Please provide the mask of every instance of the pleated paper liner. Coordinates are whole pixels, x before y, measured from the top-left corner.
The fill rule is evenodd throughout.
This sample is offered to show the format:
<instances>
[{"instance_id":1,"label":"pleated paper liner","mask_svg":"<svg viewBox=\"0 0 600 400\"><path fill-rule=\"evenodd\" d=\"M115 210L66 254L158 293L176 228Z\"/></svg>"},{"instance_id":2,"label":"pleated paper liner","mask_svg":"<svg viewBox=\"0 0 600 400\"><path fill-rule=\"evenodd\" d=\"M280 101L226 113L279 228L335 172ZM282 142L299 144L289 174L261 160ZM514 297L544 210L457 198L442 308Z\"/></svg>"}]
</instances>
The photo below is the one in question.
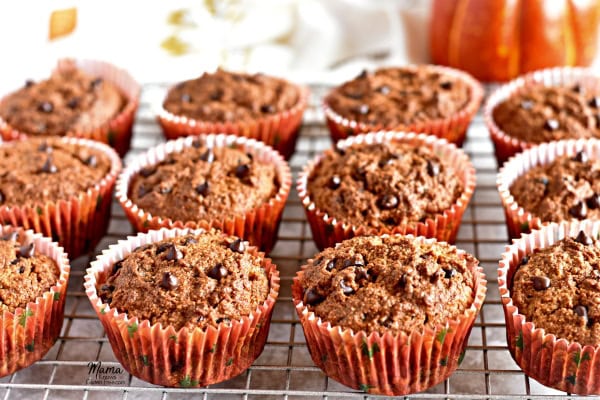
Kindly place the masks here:
<instances>
[{"instance_id":1,"label":"pleated paper liner","mask_svg":"<svg viewBox=\"0 0 600 400\"><path fill-rule=\"evenodd\" d=\"M90 139L105 143L113 147L122 157L126 154L130 147L133 123L139 102L140 86L127 72L106 62L93 60L83 60L63 59L58 61L57 70L69 68L73 65L90 75L100 77L116 86L125 99L125 104L120 112L108 121L99 126L91 126L71 132L65 132L65 136L71 136ZM28 135L28 132L21 132L10 125L0 117L0 133L4 140L12 140ZM43 135L30 135L34 137Z\"/></svg>"},{"instance_id":2,"label":"pleated paper liner","mask_svg":"<svg viewBox=\"0 0 600 400\"><path fill-rule=\"evenodd\" d=\"M92 250L106 232L109 224L113 190L117 176L121 170L121 160L115 151L107 145L91 140L69 137L48 137L44 139L32 139L46 142L51 145L53 141L61 141L88 147L95 149L105 154L111 162L110 170L102 180L78 195L70 198L43 203L34 203L27 205L14 206L0 205L0 223L20 226L26 229L31 229L55 240L62 246L72 259ZM13 142L6 142L0 146L11 146Z\"/></svg>"},{"instance_id":3,"label":"pleated paper liner","mask_svg":"<svg viewBox=\"0 0 600 400\"><path fill-rule=\"evenodd\" d=\"M442 138L461 147L465 139L467 128L480 107L483 96L483 89L479 82L465 72L446 67L434 65L407 66L407 68L425 68L430 71L451 76L464 82L470 87L470 98L467 104L457 113L447 118L432 119L428 121L420 121L405 125L389 126L382 124L368 124L349 119L339 114L331 108L328 102L328 95L324 98L322 106L333 143L346 138L360 134L382 130L410 131L428 134Z\"/></svg>"},{"instance_id":4,"label":"pleated paper liner","mask_svg":"<svg viewBox=\"0 0 600 400\"><path fill-rule=\"evenodd\" d=\"M250 120L242 120L219 122L197 120L181 115L176 115L168 111L163 107L162 103L156 106L157 119L162 128L165 137L169 140L184 136L219 133L241 136L258 140L274 148L287 159L291 158L295 148L304 112L308 103L309 91L306 87L289 83L296 87L299 93L298 103L288 110L263 117Z\"/></svg>"},{"instance_id":5,"label":"pleated paper liner","mask_svg":"<svg viewBox=\"0 0 600 400\"><path fill-rule=\"evenodd\" d=\"M546 333L544 329L538 328L522 314L512 301L511 292L513 277L520 264L523 257L531 253L537 248L545 248L566 237L576 237L582 230L592 237L598 238L600 231L600 221L582 220L548 224L523 236L507 247L500 260L498 274L498 282L506 323L508 348L512 356L521 369L530 377L544 385L567 392L587 395L600 394L600 346L583 345Z\"/></svg>"},{"instance_id":6,"label":"pleated paper liner","mask_svg":"<svg viewBox=\"0 0 600 400\"><path fill-rule=\"evenodd\" d=\"M338 326L334 326L318 317L302 303L303 293L299 280L308 265L303 266L294 279L292 286L293 299L313 362L324 371L326 375L347 386L373 394L391 395L396 396L419 392L433 386L449 377L456 369L463 359L471 329L485 298L487 282L483 270L476 262L468 266L474 275L473 289L474 300L464 314L432 329L427 327L420 331L412 331L409 336L404 332L394 335L389 332L382 334L375 332L369 333L362 331L357 332ZM435 240L418 237L419 242L435 242ZM464 252L454 248L459 254Z\"/></svg>"},{"instance_id":7,"label":"pleated paper liner","mask_svg":"<svg viewBox=\"0 0 600 400\"><path fill-rule=\"evenodd\" d=\"M424 222L416 222L390 227L379 228L363 226L354 226L319 209L312 199L307 187L309 178L315 168L326 154L333 153L335 149L329 149L308 163L299 175L297 182L297 189L309 223L315 243L320 250L355 236L389 234L411 234L435 238L441 241L454 242L461 222L462 216L474 192L476 182L475 171L467 155L453 144L449 144L446 140L431 136L413 133L386 131L381 131L352 137L338 142L336 146L341 149L357 144L383 143L392 141L406 143L415 146L428 146L457 173L464 187L463 192L452 206L436 215L433 219L429 218Z\"/></svg>"},{"instance_id":8,"label":"pleated paper liner","mask_svg":"<svg viewBox=\"0 0 600 400\"><path fill-rule=\"evenodd\" d=\"M231 135L218 134L184 137L161 144L136 157L125 169L117 181L116 196L131 223L136 231L146 232L152 229L159 229L163 227L172 227L205 228L209 226L219 229L226 233L243 238L267 253L272 249L277 239L277 235L285 203L289 194L291 186L291 173L289 167L280 154L268 146L255 140ZM140 208L128 197L129 186L133 177L143 168L157 164L169 154L191 146L195 140L204 140L209 148L234 146L251 154L255 160L274 165L276 169L280 187L278 191L268 202L248 211L244 214L234 215L224 215L217 219L209 220L185 221L175 221L165 216L154 216Z\"/></svg>"},{"instance_id":9,"label":"pleated paper liner","mask_svg":"<svg viewBox=\"0 0 600 400\"><path fill-rule=\"evenodd\" d=\"M496 124L493 117L495 107L509 98L525 89L534 85L542 84L546 86L568 86L577 84L584 88L588 88L596 91L600 90L600 76L588 69L577 67L559 67L540 70L527 74L501 86L492 93L487 100L484 107L484 118L495 148L495 154L499 167L512 156L519 152L532 147L536 145L536 143L524 141L514 137L500 129Z\"/></svg>"},{"instance_id":10,"label":"pleated paper liner","mask_svg":"<svg viewBox=\"0 0 600 400\"><path fill-rule=\"evenodd\" d=\"M549 164L562 155L574 156L581 150L592 160L600 158L600 139L571 139L545 143L535 146L512 157L506 162L500 170L497 177L497 186L506 217L507 228L510 238L519 238L522 233L527 233L534 229L538 229L548 221L543 221L537 216L526 210L516 202L510 191L511 185L520 177L536 166Z\"/></svg>"},{"instance_id":11,"label":"pleated paper liner","mask_svg":"<svg viewBox=\"0 0 600 400\"><path fill-rule=\"evenodd\" d=\"M58 244L45 237L32 231L9 226L0 226L0 236L15 231L19 232L18 242L27 243L33 242L36 254L43 254L55 261L60 271L59 277L56 283L47 291L23 308L18 308L13 312L6 310L2 311L0 318L0 332L2 336L0 343L0 376L6 376L28 366L41 359L55 343L61 331L70 268L69 261L66 254Z\"/></svg>"},{"instance_id":12,"label":"pleated paper liner","mask_svg":"<svg viewBox=\"0 0 600 400\"><path fill-rule=\"evenodd\" d=\"M224 381L240 374L250 366L263 350L268 334L273 307L279 292L279 273L274 264L253 246L248 247L247 251L263 258L263 265L270 283L270 292L264 302L253 313L238 320L232 320L229 325L222 323L216 328L211 326L206 328L181 328L178 332L171 326L153 325L147 320L142 320L119 311L102 302L97 293L97 288L105 282L110 275L114 263L121 260L139 246L159 241L163 239L188 234L200 234L204 230L174 229L162 229L129 237L112 245L93 261L85 276L86 293L106 332L114 353L121 364L133 375L147 382L170 387L192 387L203 386Z\"/></svg>"}]
</instances>

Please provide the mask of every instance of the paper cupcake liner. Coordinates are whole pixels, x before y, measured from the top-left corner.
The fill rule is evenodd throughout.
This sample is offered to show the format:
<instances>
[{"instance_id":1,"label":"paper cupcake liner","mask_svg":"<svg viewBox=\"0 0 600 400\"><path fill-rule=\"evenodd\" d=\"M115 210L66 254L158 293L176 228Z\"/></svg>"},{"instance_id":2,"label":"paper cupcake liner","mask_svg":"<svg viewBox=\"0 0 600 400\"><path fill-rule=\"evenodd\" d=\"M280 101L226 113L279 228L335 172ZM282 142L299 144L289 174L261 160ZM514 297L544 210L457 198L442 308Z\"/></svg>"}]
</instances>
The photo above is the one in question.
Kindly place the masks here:
<instances>
[{"instance_id":1,"label":"paper cupcake liner","mask_svg":"<svg viewBox=\"0 0 600 400\"><path fill-rule=\"evenodd\" d=\"M121 260L139 246L188 233L199 234L202 230L177 229L163 229L131 236L106 250L92 263L85 276L86 293L106 332L115 355L128 372L145 381L155 384L174 387L190 387L203 386L227 380L239 374L248 368L263 350L268 334L272 312L279 290L279 273L270 259L264 257L262 265L266 271L270 284L270 291L265 302L252 313L238 321L233 319L229 326L221 324L216 328L211 326L206 328L181 328L178 332L171 326L153 325L147 320L141 320L111 308L99 299L96 288L107 280L115 262ZM247 251L254 255L263 256L255 247L249 247Z\"/></svg>"},{"instance_id":2,"label":"paper cupcake liner","mask_svg":"<svg viewBox=\"0 0 600 400\"><path fill-rule=\"evenodd\" d=\"M285 203L289 194L291 186L291 173L289 167L281 155L265 144L252 139L230 135L218 135L190 136L167 142L152 148L132 161L118 178L116 189L116 196L135 230L145 232L163 227L171 227L205 228L210 226L219 229L228 234L243 238L267 253L272 249L277 239L277 235ZM191 146L196 139L204 140L210 148L236 146L251 154L256 160L271 164L276 167L280 187L277 193L267 203L239 215L224 215L217 219L209 220L185 221L175 221L171 219L159 216L154 216L140 208L128 197L129 186L132 179L141 169L154 165L161 161L169 154Z\"/></svg>"},{"instance_id":3,"label":"paper cupcake liner","mask_svg":"<svg viewBox=\"0 0 600 400\"><path fill-rule=\"evenodd\" d=\"M73 197L52 202L40 203L35 203L31 205L12 206L0 205L0 223L18 226L38 232L58 242L73 259L93 249L106 232L109 224L113 190L117 176L121 170L121 160L114 150L107 145L91 140L68 137L54 138L51 140L60 140L65 142L89 147L101 151L110 159L111 167L107 175L99 182L85 192ZM1 146L12 146L9 141Z\"/></svg>"},{"instance_id":4,"label":"paper cupcake liner","mask_svg":"<svg viewBox=\"0 0 600 400\"><path fill-rule=\"evenodd\" d=\"M535 166L548 164L563 155L574 156L578 151L583 151L592 159L600 159L600 139L571 139L545 143L535 146L512 157L503 165L498 174L496 183L505 213L508 232L510 238L519 238L522 233L527 233L534 229L538 229L548 221L543 221L537 216L526 210L516 202L510 191L510 187L517 179Z\"/></svg>"},{"instance_id":5,"label":"paper cupcake liner","mask_svg":"<svg viewBox=\"0 0 600 400\"><path fill-rule=\"evenodd\" d=\"M0 316L0 333L2 337L0 344L0 376L5 376L28 366L41 359L55 343L61 331L70 268L69 261L66 254L58 244L45 237L30 230L26 230L9 226L0 226L0 235L15 231L20 233L21 239L24 235L26 243L34 242L36 253L46 255L55 261L60 271L59 279L49 290L31 302L24 308L18 308L13 312L4 309Z\"/></svg>"},{"instance_id":6,"label":"paper cupcake liner","mask_svg":"<svg viewBox=\"0 0 600 400\"><path fill-rule=\"evenodd\" d=\"M421 65L414 68L426 68L431 71L449 75L466 83L470 89L470 98L468 103L458 112L450 117L416 122L407 125L387 126L380 124L368 124L359 122L343 117L331 108L328 103L328 96L323 99L323 110L333 143L354 135L382 130L394 130L418 132L428 134L442 138L460 147L464 142L468 126L478 110L483 97L483 89L478 81L465 72L446 67L434 65Z\"/></svg>"},{"instance_id":7,"label":"paper cupcake liner","mask_svg":"<svg viewBox=\"0 0 600 400\"><path fill-rule=\"evenodd\" d=\"M581 230L594 237L598 237L600 230L600 222L588 220L578 221L573 220L550 224L523 236L508 246L499 263L498 282L506 323L508 348L512 356L521 369L529 376L544 385L570 393L585 394L600 394L600 379L598 379L600 368L600 345L593 346L570 342L563 338L559 338L552 334L547 334L544 329L538 328L522 314L512 301L510 290L514 275L520 264L523 257L531 253L537 248L545 248L566 237L576 237Z\"/></svg>"},{"instance_id":8,"label":"paper cupcake liner","mask_svg":"<svg viewBox=\"0 0 600 400\"><path fill-rule=\"evenodd\" d=\"M441 241L454 242L459 229L462 217L475 189L476 182L475 171L467 155L453 144L449 144L446 140L431 136L413 133L386 131L381 131L356 136L337 142L337 148L346 148L356 144L364 144L381 143L391 141L405 143L415 146L426 146L434 150L437 155L456 171L464 186L463 192L451 207L424 222L415 222L396 226L391 228L385 227L379 228L363 226L354 226L327 214L314 203L308 191L308 180L314 169L325 156L336 150L329 149L308 163L300 174L297 181L297 190L311 228L314 240L320 250L355 236L390 234L411 234L433 238Z\"/></svg>"},{"instance_id":9,"label":"paper cupcake liner","mask_svg":"<svg viewBox=\"0 0 600 400\"><path fill-rule=\"evenodd\" d=\"M156 106L157 119L163 130L164 135L168 140L175 139L183 136L221 133L256 139L272 147L283 155L286 160L290 158L294 152L304 112L308 104L309 90L305 86L295 85L299 91L299 98L298 103L288 110L265 117L255 119L248 121L216 122L196 120L185 116L173 114L165 109L162 104Z\"/></svg>"},{"instance_id":10,"label":"paper cupcake liner","mask_svg":"<svg viewBox=\"0 0 600 400\"><path fill-rule=\"evenodd\" d=\"M56 66L60 70L74 65L88 74L101 77L105 80L113 84L118 88L125 99L126 103L121 111L109 121L99 126L90 126L84 129L65 133L66 136L72 136L90 139L108 144L116 150L122 157L129 151L132 134L132 128L136 112L139 104L140 86L127 72L106 62L91 60L83 60L61 59ZM0 130L3 140L14 140L28 135L26 132L21 132L10 125L0 117Z\"/></svg>"},{"instance_id":11,"label":"paper cupcake liner","mask_svg":"<svg viewBox=\"0 0 600 400\"><path fill-rule=\"evenodd\" d=\"M536 143L524 141L514 137L503 131L497 126L493 118L493 112L496 106L506 100L511 96L520 92L526 88L535 85L542 84L546 86L571 85L579 84L596 90L600 90L600 77L588 69L577 67L560 67L544 69L524 75L501 86L492 93L487 100L484 107L484 119L495 147L495 155L499 165L500 165L517 153L536 145Z\"/></svg>"},{"instance_id":12,"label":"paper cupcake liner","mask_svg":"<svg viewBox=\"0 0 600 400\"><path fill-rule=\"evenodd\" d=\"M324 322L302 303L303 293L299 280L308 266L303 266L294 279L292 286L293 301L305 334L307 344L314 363L324 371L326 375L352 388L362 390L371 394L402 395L423 391L448 378L456 369L464 357L465 351L472 326L485 298L487 282L483 270L476 262L469 266L474 275L474 300L464 314L432 329L428 327L420 331L414 331L408 335L404 332L394 335L388 332L382 335L376 332L369 334L363 331L356 332ZM417 237L418 242L435 242L435 240ZM465 252L454 248L459 253Z\"/></svg>"}]
</instances>

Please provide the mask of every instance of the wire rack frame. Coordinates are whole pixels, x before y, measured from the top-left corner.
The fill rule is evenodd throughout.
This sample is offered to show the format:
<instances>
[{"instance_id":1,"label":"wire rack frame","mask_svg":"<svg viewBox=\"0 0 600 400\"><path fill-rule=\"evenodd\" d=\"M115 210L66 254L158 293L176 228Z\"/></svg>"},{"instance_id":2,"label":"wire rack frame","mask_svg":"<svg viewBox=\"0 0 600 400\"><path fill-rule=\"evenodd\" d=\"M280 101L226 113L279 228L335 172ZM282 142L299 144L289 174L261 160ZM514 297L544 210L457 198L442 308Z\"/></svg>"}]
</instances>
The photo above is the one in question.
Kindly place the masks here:
<instances>
[{"instance_id":1,"label":"wire rack frame","mask_svg":"<svg viewBox=\"0 0 600 400\"><path fill-rule=\"evenodd\" d=\"M91 362L114 371L121 366L116 360L102 328L83 290L84 270L101 250L132 233L131 227L119 205L114 200L109 230L94 252L73 261L62 334L55 345L43 359L30 367L0 379L0 398L9 399L209 399L297 399L378 399L383 397L370 395L351 389L328 378L312 363L291 298L291 280L301 264L317 252L297 193L293 189L284 212L277 245L270 255L281 271L281 292L274 311L269 337L263 353L246 372L226 382L198 389L171 389L148 384L123 371L99 383L90 372ZM565 397L564 393L548 389L525 376L511 358L506 347L504 319L496 282L498 260L508 241L503 212L495 186L496 164L482 117L477 115L470 127L464 148L477 169L477 189L463 218L456 245L479 258L489 281L487 299L472 331L465 358L461 366L449 379L425 392L404 397L408 399L553 399ZM321 97L328 87L323 85L313 85L311 99L295 155L289 162L295 177L307 161L331 145L319 105ZM164 140L153 115L151 104L167 88L166 84L150 84L143 87L141 105L136 120L131 152L125 157L125 164L135 155Z\"/></svg>"}]
</instances>

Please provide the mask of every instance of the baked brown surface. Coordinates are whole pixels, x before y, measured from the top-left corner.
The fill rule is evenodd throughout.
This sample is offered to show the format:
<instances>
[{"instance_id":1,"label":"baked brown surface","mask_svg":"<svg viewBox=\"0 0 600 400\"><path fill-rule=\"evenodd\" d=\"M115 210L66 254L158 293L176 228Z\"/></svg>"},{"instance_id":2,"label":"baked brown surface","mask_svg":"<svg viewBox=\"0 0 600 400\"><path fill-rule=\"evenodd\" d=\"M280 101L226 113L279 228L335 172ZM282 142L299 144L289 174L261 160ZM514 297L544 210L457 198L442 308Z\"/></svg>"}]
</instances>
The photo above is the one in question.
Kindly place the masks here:
<instances>
[{"instance_id":1,"label":"baked brown surface","mask_svg":"<svg viewBox=\"0 0 600 400\"><path fill-rule=\"evenodd\" d=\"M165 240L141 247L113 266L112 274L104 284L97 288L103 301L119 311L155 323L172 326L177 330L183 327L205 327L240 319L255 311L266 299L270 289L266 273L262 266L262 258L249 254L244 243L234 238L226 238L216 230L198 235L189 235Z\"/></svg>"},{"instance_id":2,"label":"baked brown surface","mask_svg":"<svg viewBox=\"0 0 600 400\"><path fill-rule=\"evenodd\" d=\"M91 147L67 143L56 137L32 138L22 141L7 142L0 146L0 205L28 205L39 204L51 201L65 200L80 194L101 181L110 172L111 164L109 157L102 152Z\"/></svg>"},{"instance_id":3,"label":"baked brown surface","mask_svg":"<svg viewBox=\"0 0 600 400\"><path fill-rule=\"evenodd\" d=\"M37 252L33 242L23 240L15 234L6 234L0 238L0 307L11 312L20 307L25 308L28 303L32 302L56 284L60 275L60 271L56 263L49 257Z\"/></svg>"},{"instance_id":4,"label":"baked brown surface","mask_svg":"<svg viewBox=\"0 0 600 400\"><path fill-rule=\"evenodd\" d=\"M129 188L129 198L139 207L155 216L167 217L175 221L197 221L242 214L267 202L277 193L279 186L276 168L273 164L267 164L257 160L239 149L224 147L208 149L202 141L196 141L193 145L177 153L170 153L165 160L154 166L145 168L132 178Z\"/></svg>"},{"instance_id":5,"label":"baked brown surface","mask_svg":"<svg viewBox=\"0 0 600 400\"><path fill-rule=\"evenodd\" d=\"M566 86L553 86L533 85L524 88L496 106L493 111L493 119L498 127L508 135L527 142L538 143L571 138L579 138L600 137L600 92L592 92L590 88L585 88L580 85Z\"/></svg>"},{"instance_id":6,"label":"baked brown surface","mask_svg":"<svg viewBox=\"0 0 600 400\"><path fill-rule=\"evenodd\" d=\"M534 167L516 179L509 189L517 204L543 221L559 221L573 219L600 219L600 160L591 160L584 151L572 156L565 156L559 157L551 163Z\"/></svg>"},{"instance_id":7,"label":"baked brown surface","mask_svg":"<svg viewBox=\"0 0 600 400\"><path fill-rule=\"evenodd\" d=\"M576 238L566 238L548 247L536 250L525 258L514 276L511 294L514 304L527 319L535 324L536 328L543 328L548 333L585 345L600 345L600 304L599 300L600 284L600 247L598 241L582 233Z\"/></svg>"},{"instance_id":8,"label":"baked brown surface","mask_svg":"<svg viewBox=\"0 0 600 400\"><path fill-rule=\"evenodd\" d=\"M49 79L38 82L27 81L24 87L6 97L0 105L0 115L8 124L22 132L32 135L64 135L69 132L81 130L89 130L105 123L118 114L124 105L124 97L114 85L99 77L89 75L73 67L54 72Z\"/></svg>"},{"instance_id":9,"label":"baked brown surface","mask_svg":"<svg viewBox=\"0 0 600 400\"><path fill-rule=\"evenodd\" d=\"M466 253L459 254L446 243L420 244L410 237L398 236L380 237L369 236L354 238L344 241L335 248L329 248L316 255L309 263L299 282L303 290L303 301L322 321L356 331L391 333L422 331L424 326L434 327L462 314L473 303L475 278L469 267L478 261Z\"/></svg>"},{"instance_id":10,"label":"baked brown surface","mask_svg":"<svg viewBox=\"0 0 600 400\"><path fill-rule=\"evenodd\" d=\"M424 67L396 67L394 68L382 68L372 72L364 72L352 80L347 82L336 88L328 95L325 101L336 113L350 120L373 125L380 124L389 128L397 126L436 119L446 118L455 114L466 106L470 99L470 90L468 84L456 77L434 71Z\"/></svg>"},{"instance_id":11,"label":"baked brown surface","mask_svg":"<svg viewBox=\"0 0 600 400\"><path fill-rule=\"evenodd\" d=\"M367 145L356 144L342 151L327 153L309 176L307 187L309 195L318 208L333 217L356 226L366 226L378 228L400 225L405 223L423 221L436 215L451 207L462 193L463 185L455 171L428 148L424 146L416 147L397 142Z\"/></svg>"},{"instance_id":12,"label":"baked brown surface","mask_svg":"<svg viewBox=\"0 0 600 400\"><path fill-rule=\"evenodd\" d=\"M198 120L214 122L221 122L254 119L267 116L290 109L298 103L300 92L296 86L282 79L277 78L262 74L251 74L236 73L219 69L213 73L205 73L198 78L182 82L177 85L170 90L163 104L164 109L176 115L181 115Z\"/></svg>"}]
</instances>

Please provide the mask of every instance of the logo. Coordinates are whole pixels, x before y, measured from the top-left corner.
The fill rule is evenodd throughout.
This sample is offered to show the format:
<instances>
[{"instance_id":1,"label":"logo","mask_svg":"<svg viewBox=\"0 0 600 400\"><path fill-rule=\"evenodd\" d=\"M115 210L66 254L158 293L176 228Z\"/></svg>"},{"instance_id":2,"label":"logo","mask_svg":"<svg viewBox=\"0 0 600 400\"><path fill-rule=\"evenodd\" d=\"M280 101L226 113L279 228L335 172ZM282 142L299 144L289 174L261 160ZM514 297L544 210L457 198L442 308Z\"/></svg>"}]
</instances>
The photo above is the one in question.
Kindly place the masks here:
<instances>
[{"instance_id":1,"label":"logo","mask_svg":"<svg viewBox=\"0 0 600 400\"><path fill-rule=\"evenodd\" d=\"M88 370L88 377L85 384L104 385L125 385L127 382L127 372L120 366L103 366L101 361L92 361L87 364Z\"/></svg>"}]
</instances>

